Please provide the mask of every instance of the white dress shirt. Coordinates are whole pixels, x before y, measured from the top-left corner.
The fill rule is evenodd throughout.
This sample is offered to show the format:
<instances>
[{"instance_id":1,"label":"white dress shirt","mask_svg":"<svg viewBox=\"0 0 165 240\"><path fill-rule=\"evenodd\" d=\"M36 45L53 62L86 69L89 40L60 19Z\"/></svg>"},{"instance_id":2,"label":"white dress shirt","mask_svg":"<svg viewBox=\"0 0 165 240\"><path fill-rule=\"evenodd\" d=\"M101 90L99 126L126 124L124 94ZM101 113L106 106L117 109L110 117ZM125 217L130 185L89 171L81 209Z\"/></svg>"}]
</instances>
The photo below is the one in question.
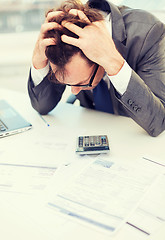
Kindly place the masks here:
<instances>
[{"instance_id":1,"label":"white dress shirt","mask_svg":"<svg viewBox=\"0 0 165 240\"><path fill-rule=\"evenodd\" d=\"M107 81L111 81L111 82L118 92L122 95L126 90L131 76L132 70L126 61L125 61L123 66L120 71L116 75L112 76L108 76L108 74L106 74L104 75L104 79L107 83ZM49 64L47 64L47 66L41 69L35 69L33 65L31 67L31 75L35 86L37 86L49 72ZM112 30L111 17L111 13L105 17L105 21L110 34L112 37ZM110 86L110 84L107 85Z\"/></svg>"}]
</instances>

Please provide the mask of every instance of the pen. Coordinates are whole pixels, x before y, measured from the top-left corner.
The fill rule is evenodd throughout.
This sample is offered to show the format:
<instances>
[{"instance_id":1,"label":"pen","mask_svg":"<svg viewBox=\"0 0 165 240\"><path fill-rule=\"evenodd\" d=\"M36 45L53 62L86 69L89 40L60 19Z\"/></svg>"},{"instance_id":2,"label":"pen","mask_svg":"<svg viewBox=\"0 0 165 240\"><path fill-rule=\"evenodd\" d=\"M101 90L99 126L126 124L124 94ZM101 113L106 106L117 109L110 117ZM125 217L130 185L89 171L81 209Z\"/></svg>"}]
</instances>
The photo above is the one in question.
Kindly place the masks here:
<instances>
[{"instance_id":1,"label":"pen","mask_svg":"<svg viewBox=\"0 0 165 240\"><path fill-rule=\"evenodd\" d=\"M47 122L42 116L42 115L39 114L40 118L44 121L47 126L50 126Z\"/></svg>"}]
</instances>

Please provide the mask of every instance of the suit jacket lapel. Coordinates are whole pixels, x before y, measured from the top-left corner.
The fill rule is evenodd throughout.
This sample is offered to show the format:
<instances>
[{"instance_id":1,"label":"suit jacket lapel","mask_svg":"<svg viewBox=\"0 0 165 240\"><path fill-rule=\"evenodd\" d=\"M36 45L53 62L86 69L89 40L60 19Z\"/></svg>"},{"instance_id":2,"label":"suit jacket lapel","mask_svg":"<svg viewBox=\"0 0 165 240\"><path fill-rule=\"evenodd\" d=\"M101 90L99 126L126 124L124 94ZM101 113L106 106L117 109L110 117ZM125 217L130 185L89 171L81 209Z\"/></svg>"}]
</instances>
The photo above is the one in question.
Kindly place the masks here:
<instances>
[{"instance_id":1,"label":"suit jacket lapel","mask_svg":"<svg viewBox=\"0 0 165 240\"><path fill-rule=\"evenodd\" d=\"M123 17L120 12L118 7L110 3L111 12L112 30L112 37L116 47L125 60L127 59L127 48L126 46L127 38L124 21L123 22ZM120 103L116 95L116 91L113 86L111 82L110 84L110 91L111 97L113 104L114 112L115 114L119 114L118 112L120 107Z\"/></svg>"},{"instance_id":2,"label":"suit jacket lapel","mask_svg":"<svg viewBox=\"0 0 165 240\"><path fill-rule=\"evenodd\" d=\"M112 30L112 37L116 47L120 53L123 57L125 60L127 57L127 50L126 45L127 39L125 27L124 23L123 18L117 6L116 6L111 3L110 5L111 11Z\"/></svg>"}]
</instances>

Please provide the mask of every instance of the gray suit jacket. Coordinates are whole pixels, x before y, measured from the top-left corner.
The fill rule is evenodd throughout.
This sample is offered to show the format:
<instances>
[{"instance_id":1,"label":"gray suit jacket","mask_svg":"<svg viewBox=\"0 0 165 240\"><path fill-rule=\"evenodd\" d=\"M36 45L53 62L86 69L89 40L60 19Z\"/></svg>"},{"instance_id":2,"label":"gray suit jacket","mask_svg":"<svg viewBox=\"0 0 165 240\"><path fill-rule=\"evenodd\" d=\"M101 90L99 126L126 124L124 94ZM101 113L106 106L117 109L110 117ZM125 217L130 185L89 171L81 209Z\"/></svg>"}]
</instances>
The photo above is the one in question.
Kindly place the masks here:
<instances>
[{"instance_id":1,"label":"gray suit jacket","mask_svg":"<svg viewBox=\"0 0 165 240\"><path fill-rule=\"evenodd\" d=\"M132 74L126 91L121 97L116 91L112 84L111 85L110 92L113 104L115 114L131 117L133 119L152 136L158 136L165 128L165 25L149 13L139 10L134 10L127 7L118 7L110 3L112 23L112 36L118 50L130 66L132 69ZM42 114L46 114L54 108L58 104L65 89L65 87L50 83L46 76L38 86L34 87L30 74L28 82L28 90L32 105L36 110ZM81 106L94 109L92 91L82 91L76 96L80 101Z\"/></svg>"}]
</instances>

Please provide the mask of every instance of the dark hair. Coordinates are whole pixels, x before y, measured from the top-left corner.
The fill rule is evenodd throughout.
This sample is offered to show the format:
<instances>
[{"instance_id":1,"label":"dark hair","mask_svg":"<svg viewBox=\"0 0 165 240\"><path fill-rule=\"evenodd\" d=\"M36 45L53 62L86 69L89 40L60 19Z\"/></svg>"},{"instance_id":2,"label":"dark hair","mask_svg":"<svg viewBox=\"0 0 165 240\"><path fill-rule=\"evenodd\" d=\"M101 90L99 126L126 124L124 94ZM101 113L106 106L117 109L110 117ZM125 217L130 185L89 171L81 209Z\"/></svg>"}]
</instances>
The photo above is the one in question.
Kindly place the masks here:
<instances>
[{"instance_id":1,"label":"dark hair","mask_svg":"<svg viewBox=\"0 0 165 240\"><path fill-rule=\"evenodd\" d=\"M45 53L50 62L51 62L56 65L57 69L58 70L62 71L65 66L70 60L72 56L79 52L81 55L89 61L89 63L92 63L84 54L81 49L75 46L71 45L68 44L61 41L61 36L64 34L73 37L78 38L78 36L72 32L65 28L61 29L63 30L52 30L48 32L46 37L56 38L56 45L52 45L47 47ZM62 3L61 6L55 9L51 9L47 12L46 16L49 12L58 11L63 11L64 13L65 14L56 17L52 20L50 21L54 21L60 24L64 20L66 20L73 23L82 28L83 28L89 24L75 16L68 13L71 9L77 9L83 11L88 18L91 22L102 20L103 20L103 17L99 10L93 9L88 6L88 4L83 4L79 1L73 0L69 0Z\"/></svg>"}]
</instances>

